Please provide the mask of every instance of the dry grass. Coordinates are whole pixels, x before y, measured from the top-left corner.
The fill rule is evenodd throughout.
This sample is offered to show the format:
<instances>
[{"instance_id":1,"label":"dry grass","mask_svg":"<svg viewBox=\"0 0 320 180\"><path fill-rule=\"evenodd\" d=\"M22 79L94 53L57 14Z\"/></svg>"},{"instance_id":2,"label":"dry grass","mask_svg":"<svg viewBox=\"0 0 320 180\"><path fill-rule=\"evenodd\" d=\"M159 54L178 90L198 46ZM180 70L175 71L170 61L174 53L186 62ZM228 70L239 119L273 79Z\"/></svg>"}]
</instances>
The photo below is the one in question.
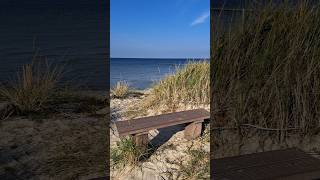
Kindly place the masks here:
<instances>
[{"instance_id":1,"label":"dry grass","mask_svg":"<svg viewBox=\"0 0 320 180\"><path fill-rule=\"evenodd\" d=\"M56 66L52 66L45 62L34 61L30 64L23 65L22 72L18 74L17 81L9 87L0 87L0 93L3 98L10 103L16 108L17 112L21 114L25 114L29 112L36 112L41 111L44 105L53 93L62 74L63 68Z\"/></svg>"},{"instance_id":2,"label":"dry grass","mask_svg":"<svg viewBox=\"0 0 320 180\"><path fill-rule=\"evenodd\" d=\"M285 4L264 6L249 14L243 24L238 27L234 27L228 31L218 33L212 52L212 108L216 119L214 122L216 126L226 126L239 127L243 124L251 124L266 128L270 128L279 129L278 134L279 139L283 139L287 133L286 131L280 131L288 128L298 128L301 135L314 134L319 132L320 120L320 10L317 6L306 3L302 3L294 8Z\"/></svg>"},{"instance_id":3,"label":"dry grass","mask_svg":"<svg viewBox=\"0 0 320 180\"><path fill-rule=\"evenodd\" d=\"M125 81L119 81L111 90L111 92L113 96L113 97L117 98L121 98L121 99L126 97L128 95L129 91L129 87L127 82Z\"/></svg>"},{"instance_id":4,"label":"dry grass","mask_svg":"<svg viewBox=\"0 0 320 180\"><path fill-rule=\"evenodd\" d=\"M144 114L146 110L160 110L164 112L170 111L174 111L178 108L182 106L186 106L191 105L195 106L202 105L208 105L210 102L210 91L209 87L210 81L210 67L208 61L202 61L198 62L194 61L191 61L182 67L178 67L175 73L167 76L161 80L156 84L152 87L151 92L144 98L140 104L130 109L129 111L132 116L136 114Z\"/></svg>"}]
</instances>

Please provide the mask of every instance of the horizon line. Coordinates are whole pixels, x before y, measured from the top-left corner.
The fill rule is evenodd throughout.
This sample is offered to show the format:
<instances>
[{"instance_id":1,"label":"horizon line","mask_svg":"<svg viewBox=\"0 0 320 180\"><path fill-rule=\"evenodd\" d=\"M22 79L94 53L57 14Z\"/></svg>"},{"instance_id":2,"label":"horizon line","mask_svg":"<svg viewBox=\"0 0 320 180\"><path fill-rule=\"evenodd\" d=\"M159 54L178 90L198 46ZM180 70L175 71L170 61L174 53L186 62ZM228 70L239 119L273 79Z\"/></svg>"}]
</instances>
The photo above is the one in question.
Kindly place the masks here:
<instances>
[{"instance_id":1,"label":"horizon line","mask_svg":"<svg viewBox=\"0 0 320 180\"><path fill-rule=\"evenodd\" d=\"M137 58L144 59L208 59L211 57L171 57L173 58L169 57L109 57L112 58L119 58L134 59L139 59Z\"/></svg>"}]
</instances>

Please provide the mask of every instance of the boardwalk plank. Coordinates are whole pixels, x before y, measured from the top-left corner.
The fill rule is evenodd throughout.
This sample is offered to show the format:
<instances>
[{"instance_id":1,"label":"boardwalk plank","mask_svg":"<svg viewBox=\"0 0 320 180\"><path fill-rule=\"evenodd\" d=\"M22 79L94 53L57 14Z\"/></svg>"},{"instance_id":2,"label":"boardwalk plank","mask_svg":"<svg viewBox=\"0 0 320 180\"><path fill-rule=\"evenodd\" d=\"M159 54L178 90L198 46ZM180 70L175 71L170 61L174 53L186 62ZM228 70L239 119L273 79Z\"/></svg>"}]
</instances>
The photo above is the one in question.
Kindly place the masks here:
<instances>
[{"instance_id":1,"label":"boardwalk plank","mask_svg":"<svg viewBox=\"0 0 320 180\"><path fill-rule=\"evenodd\" d=\"M212 161L213 176L214 180L226 179L231 180L235 179L240 180L248 180L255 179L253 180L272 179L315 179L320 178L320 160L311 156L307 154L302 151L295 148L291 148L291 149L272 151L239 156L216 159Z\"/></svg>"}]
</instances>

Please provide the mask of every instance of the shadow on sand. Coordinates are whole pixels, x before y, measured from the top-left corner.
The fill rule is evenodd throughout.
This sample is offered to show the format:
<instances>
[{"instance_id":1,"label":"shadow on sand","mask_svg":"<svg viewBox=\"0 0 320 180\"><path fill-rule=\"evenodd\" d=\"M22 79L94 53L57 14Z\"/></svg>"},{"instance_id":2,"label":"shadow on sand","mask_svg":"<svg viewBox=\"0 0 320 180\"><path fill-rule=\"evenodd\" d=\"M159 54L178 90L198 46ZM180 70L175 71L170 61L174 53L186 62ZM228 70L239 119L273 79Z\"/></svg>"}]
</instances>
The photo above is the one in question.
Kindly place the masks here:
<instances>
[{"instance_id":1,"label":"shadow on sand","mask_svg":"<svg viewBox=\"0 0 320 180\"><path fill-rule=\"evenodd\" d=\"M183 131L185 128L187 124L179 124L181 125L177 125L164 128L158 129L158 134L153 138L152 139L148 145L148 151L147 155L142 159L148 159L159 147L163 145L175 134L180 131ZM205 128L210 122L210 120L205 120L202 124L202 130L201 135L202 137Z\"/></svg>"}]
</instances>

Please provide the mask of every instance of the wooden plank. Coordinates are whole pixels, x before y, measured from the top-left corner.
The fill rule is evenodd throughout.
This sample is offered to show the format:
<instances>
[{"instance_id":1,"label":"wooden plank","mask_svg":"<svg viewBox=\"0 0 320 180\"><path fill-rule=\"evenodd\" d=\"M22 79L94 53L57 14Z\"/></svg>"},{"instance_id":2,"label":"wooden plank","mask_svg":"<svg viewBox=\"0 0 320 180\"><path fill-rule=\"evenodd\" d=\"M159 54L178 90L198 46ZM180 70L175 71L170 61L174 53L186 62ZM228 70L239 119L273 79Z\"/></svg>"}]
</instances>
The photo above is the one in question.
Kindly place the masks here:
<instances>
[{"instance_id":1,"label":"wooden plank","mask_svg":"<svg viewBox=\"0 0 320 180\"><path fill-rule=\"evenodd\" d=\"M216 159L212 160L213 176L214 180L225 179L233 180L234 179L241 180L254 179L258 180L263 179L291 179L305 177L311 177L307 179L320 178L320 160L313 157L295 148L290 149L265 152L261 153L257 153L246 155Z\"/></svg>"},{"instance_id":2,"label":"wooden plank","mask_svg":"<svg viewBox=\"0 0 320 180\"><path fill-rule=\"evenodd\" d=\"M135 119L124 121L117 121L116 124L120 138L122 136L139 133L148 132L149 130L156 129L171 126L181 124L192 122L201 121L210 117L210 113L204 109L197 109L195 110L191 110L172 113L165 114L161 115L147 117Z\"/></svg>"}]
</instances>

